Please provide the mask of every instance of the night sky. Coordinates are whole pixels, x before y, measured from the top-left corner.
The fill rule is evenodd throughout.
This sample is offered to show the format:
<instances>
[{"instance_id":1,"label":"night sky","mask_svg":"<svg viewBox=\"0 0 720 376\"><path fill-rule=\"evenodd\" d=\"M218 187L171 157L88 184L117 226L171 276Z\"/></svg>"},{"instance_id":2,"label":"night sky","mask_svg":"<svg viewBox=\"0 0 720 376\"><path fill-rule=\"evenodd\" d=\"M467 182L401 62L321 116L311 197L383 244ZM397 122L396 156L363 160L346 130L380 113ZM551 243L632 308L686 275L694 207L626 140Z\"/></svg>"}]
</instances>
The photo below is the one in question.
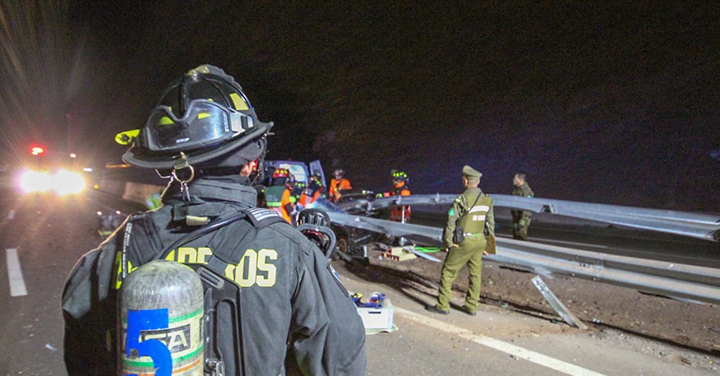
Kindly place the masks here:
<instances>
[{"instance_id":1,"label":"night sky","mask_svg":"<svg viewBox=\"0 0 720 376\"><path fill-rule=\"evenodd\" d=\"M3 159L13 161L32 142L43 142L54 150L71 150L96 163L117 162L124 149L112 141L117 132L141 127L167 83L199 64L209 63L221 67L240 82L262 121L276 122L268 159L321 160L327 172L338 166L345 169L355 188L389 189L391 168L407 171L413 193L459 192L459 170L467 163L484 172L481 187L489 193L510 193L514 171L523 169L538 197L683 210L720 211L720 163L709 154L720 147L720 8L713 2L642 1L596 2L476 1L473 5L451 6L442 2L384 2L150 1L76 1L72 2L5 0L0 5L1 66L0 117Z\"/></svg>"}]
</instances>

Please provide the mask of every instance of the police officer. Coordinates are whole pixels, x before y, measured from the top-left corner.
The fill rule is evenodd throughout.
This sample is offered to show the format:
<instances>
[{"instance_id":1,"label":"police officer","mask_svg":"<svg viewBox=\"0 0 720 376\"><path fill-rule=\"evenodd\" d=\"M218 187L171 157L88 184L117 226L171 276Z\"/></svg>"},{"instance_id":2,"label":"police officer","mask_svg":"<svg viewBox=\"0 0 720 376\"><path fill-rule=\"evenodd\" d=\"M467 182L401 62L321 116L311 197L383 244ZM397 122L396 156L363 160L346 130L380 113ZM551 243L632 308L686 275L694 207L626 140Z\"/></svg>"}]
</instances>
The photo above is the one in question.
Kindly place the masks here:
<instances>
[{"instance_id":1,"label":"police officer","mask_svg":"<svg viewBox=\"0 0 720 376\"><path fill-rule=\"evenodd\" d=\"M273 123L261 123L240 86L233 78L217 67L206 65L191 70L167 89L141 130L117 136L125 142L134 137L132 147L122 156L125 161L135 166L168 171L173 177L162 196L163 206L156 210L131 216L109 239L80 259L68 277L62 296L62 306L65 325L64 356L68 375L116 375L118 338L124 334L116 332L116 297L122 282L120 271L130 271L147 262L185 235L211 221L245 212L248 216L188 242L166 257L194 268L217 256L236 272L225 275L243 287L239 296L239 322L228 322L216 332L221 349L239 348L246 375L285 375L290 363L305 375L362 375L365 369L364 328L355 306L320 250L299 232L267 209L254 208L257 194L245 173L252 162L262 158L266 149L266 137ZM238 375L242 372L226 364L225 375ZM241 339L232 335L240 327ZM179 257L181 248L187 257ZM193 258L188 251L197 251Z\"/></svg>"},{"instance_id":2,"label":"police officer","mask_svg":"<svg viewBox=\"0 0 720 376\"><path fill-rule=\"evenodd\" d=\"M457 197L448 213L448 217L443 236L443 242L448 254L443 264L441 275L441 285L438 296L437 303L426 307L428 311L445 315L449 314L452 284L456 278L460 269L467 264L470 277L470 281L465 303L461 309L466 313L473 316L477 313L481 284L482 256L491 253L495 253L494 249L486 249L487 243L485 234L486 230L489 237L494 238L494 225L493 202L491 198L483 193L478 186L480 181L481 173L467 165L462 168L462 179L465 189L463 193Z\"/></svg>"},{"instance_id":3,"label":"police officer","mask_svg":"<svg viewBox=\"0 0 720 376\"><path fill-rule=\"evenodd\" d=\"M511 211L513 227L513 238L520 240L527 240L527 232L531 219L532 211L513 210ZM530 198L534 197L534 193L526 181L526 174L522 172L519 172L514 175L513 184L515 187L512 193L513 196L525 197Z\"/></svg>"}]
</instances>

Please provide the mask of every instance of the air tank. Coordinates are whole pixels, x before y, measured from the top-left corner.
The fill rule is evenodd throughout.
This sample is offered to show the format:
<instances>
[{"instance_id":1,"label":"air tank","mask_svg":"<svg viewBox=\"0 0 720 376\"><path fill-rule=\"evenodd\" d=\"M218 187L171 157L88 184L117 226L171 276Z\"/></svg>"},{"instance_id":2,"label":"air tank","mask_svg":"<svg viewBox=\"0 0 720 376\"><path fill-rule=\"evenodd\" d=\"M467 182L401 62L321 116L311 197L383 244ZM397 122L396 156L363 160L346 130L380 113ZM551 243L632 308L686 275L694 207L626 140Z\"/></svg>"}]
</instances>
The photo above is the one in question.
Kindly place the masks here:
<instances>
[{"instance_id":1,"label":"air tank","mask_svg":"<svg viewBox=\"0 0 720 376\"><path fill-rule=\"evenodd\" d=\"M130 273L123 282L119 295L118 334L118 374L124 376L128 375L183 376L202 376L204 364L203 353L203 330L204 304L202 283L197 273L187 266L173 261L157 260L143 265Z\"/></svg>"}]
</instances>

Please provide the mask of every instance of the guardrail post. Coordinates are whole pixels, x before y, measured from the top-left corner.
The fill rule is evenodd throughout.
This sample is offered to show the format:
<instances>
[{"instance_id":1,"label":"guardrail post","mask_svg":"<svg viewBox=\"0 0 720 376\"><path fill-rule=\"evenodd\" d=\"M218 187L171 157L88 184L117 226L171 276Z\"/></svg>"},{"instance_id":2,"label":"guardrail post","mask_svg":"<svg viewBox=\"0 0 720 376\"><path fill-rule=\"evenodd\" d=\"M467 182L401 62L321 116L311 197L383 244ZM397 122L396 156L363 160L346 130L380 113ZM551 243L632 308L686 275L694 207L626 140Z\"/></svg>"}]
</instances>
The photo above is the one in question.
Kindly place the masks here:
<instances>
[{"instance_id":1,"label":"guardrail post","mask_svg":"<svg viewBox=\"0 0 720 376\"><path fill-rule=\"evenodd\" d=\"M535 286L550 305L563 320L570 325L586 331L587 326L581 321L571 312L567 308L554 294L539 276L535 276L532 281Z\"/></svg>"}]
</instances>

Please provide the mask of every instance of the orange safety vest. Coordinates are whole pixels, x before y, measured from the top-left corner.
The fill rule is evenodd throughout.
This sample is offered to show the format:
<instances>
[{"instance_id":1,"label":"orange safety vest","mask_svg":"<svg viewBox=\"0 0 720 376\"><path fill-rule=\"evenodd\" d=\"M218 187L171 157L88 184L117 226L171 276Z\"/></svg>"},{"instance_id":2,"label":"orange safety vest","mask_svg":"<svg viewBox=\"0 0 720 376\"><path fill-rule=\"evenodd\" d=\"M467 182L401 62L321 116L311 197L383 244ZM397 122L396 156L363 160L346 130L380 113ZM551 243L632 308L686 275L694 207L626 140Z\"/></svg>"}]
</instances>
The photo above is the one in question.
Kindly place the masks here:
<instances>
[{"instance_id":1,"label":"orange safety vest","mask_svg":"<svg viewBox=\"0 0 720 376\"><path fill-rule=\"evenodd\" d=\"M390 214L390 220L394 221L403 222L403 213L404 215L404 222L410 222L411 207L406 205L403 206L396 206L391 209ZM398 193L402 196L409 196L411 193L409 189L404 188ZM396 192L387 192L383 194L383 197L390 197L396 195Z\"/></svg>"},{"instance_id":2,"label":"orange safety vest","mask_svg":"<svg viewBox=\"0 0 720 376\"><path fill-rule=\"evenodd\" d=\"M292 224L292 219L289 212L286 209L286 205L291 204L290 198L291 196L291 191L287 187L283 186L271 186L266 189L267 207L275 211L283 217L287 222ZM277 193L281 188L283 191L279 201L277 201Z\"/></svg>"},{"instance_id":3,"label":"orange safety vest","mask_svg":"<svg viewBox=\"0 0 720 376\"><path fill-rule=\"evenodd\" d=\"M315 191L315 193L311 196L310 196L305 192L302 193L299 202L302 207L305 208L309 205L317 200L321 193L321 189L319 189Z\"/></svg>"},{"instance_id":4,"label":"orange safety vest","mask_svg":"<svg viewBox=\"0 0 720 376\"><path fill-rule=\"evenodd\" d=\"M337 202L341 196L339 190L346 190L353 189L348 179L343 178L338 181L337 179L333 178L330 184L329 197L333 202Z\"/></svg>"}]
</instances>

